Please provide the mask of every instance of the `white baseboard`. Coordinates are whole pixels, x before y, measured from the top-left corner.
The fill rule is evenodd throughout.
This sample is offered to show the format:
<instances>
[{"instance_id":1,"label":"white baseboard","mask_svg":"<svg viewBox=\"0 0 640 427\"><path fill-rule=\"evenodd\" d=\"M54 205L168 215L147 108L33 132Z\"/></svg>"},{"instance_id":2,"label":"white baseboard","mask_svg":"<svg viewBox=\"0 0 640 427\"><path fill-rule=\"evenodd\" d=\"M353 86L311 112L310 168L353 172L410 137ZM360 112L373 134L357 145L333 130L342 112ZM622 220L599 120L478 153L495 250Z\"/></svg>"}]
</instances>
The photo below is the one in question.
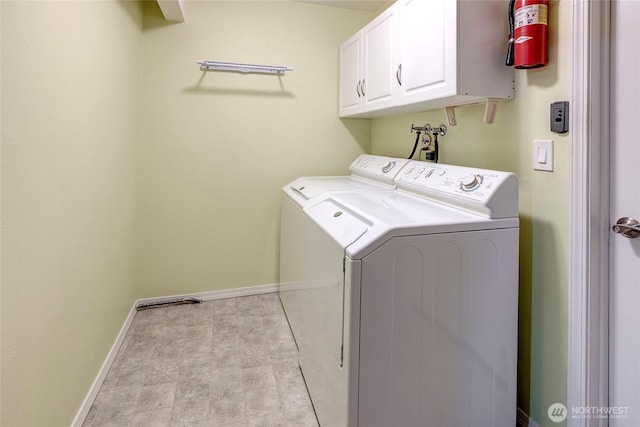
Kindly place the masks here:
<instances>
[{"instance_id":1,"label":"white baseboard","mask_svg":"<svg viewBox=\"0 0 640 427\"><path fill-rule=\"evenodd\" d=\"M135 302L134 307L140 304L147 304L165 301L177 298L196 298L205 301L209 301L229 298L278 292L279 288L279 284L271 284L267 285L261 285L234 289L188 294L140 299Z\"/></svg>"},{"instance_id":2,"label":"white baseboard","mask_svg":"<svg viewBox=\"0 0 640 427\"><path fill-rule=\"evenodd\" d=\"M135 316L136 310L134 305L131 309L111 348L94 381L78 412L71 425L73 427L81 427L83 424L96 397L108 373L119 350L132 323Z\"/></svg>"},{"instance_id":3,"label":"white baseboard","mask_svg":"<svg viewBox=\"0 0 640 427\"><path fill-rule=\"evenodd\" d=\"M517 427L540 427L538 423L537 423L524 411L520 408L518 406L517 411L517 418L516 423Z\"/></svg>"},{"instance_id":4,"label":"white baseboard","mask_svg":"<svg viewBox=\"0 0 640 427\"><path fill-rule=\"evenodd\" d=\"M195 298L206 301L278 292L279 288L279 284L269 284L233 289L181 295L177 295L140 299L135 301L100 370L71 425L73 427L80 427L82 426L109 371L132 323L136 313L136 308L141 302L145 304L164 301L169 299L178 298Z\"/></svg>"}]
</instances>

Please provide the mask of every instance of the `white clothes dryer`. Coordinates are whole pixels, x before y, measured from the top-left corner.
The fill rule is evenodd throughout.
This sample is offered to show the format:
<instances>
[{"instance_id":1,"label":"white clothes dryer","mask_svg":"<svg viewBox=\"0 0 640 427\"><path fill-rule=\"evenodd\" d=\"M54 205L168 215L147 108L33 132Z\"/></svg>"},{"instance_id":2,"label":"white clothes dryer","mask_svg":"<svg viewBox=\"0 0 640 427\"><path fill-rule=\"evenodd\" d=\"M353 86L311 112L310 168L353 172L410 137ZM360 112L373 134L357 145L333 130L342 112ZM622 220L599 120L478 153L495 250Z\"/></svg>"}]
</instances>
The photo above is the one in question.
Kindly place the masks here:
<instances>
[{"instance_id":1,"label":"white clothes dryer","mask_svg":"<svg viewBox=\"0 0 640 427\"><path fill-rule=\"evenodd\" d=\"M518 182L515 174L448 165L408 161L393 179L397 190L334 192L300 203L300 193L285 185L282 195L281 254L281 299L299 349L299 361L319 422L324 427L515 426L516 414L516 376L518 259Z\"/></svg>"}]
</instances>

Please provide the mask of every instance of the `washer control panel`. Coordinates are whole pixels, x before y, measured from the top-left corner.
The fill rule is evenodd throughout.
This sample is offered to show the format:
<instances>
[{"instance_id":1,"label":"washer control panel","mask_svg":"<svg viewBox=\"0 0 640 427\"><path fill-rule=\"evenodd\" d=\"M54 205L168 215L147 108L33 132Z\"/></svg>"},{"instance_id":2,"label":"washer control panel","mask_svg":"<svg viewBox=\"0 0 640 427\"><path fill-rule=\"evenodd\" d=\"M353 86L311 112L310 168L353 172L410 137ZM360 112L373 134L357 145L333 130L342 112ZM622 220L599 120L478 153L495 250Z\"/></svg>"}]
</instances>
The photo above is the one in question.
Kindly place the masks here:
<instances>
[{"instance_id":1,"label":"washer control panel","mask_svg":"<svg viewBox=\"0 0 640 427\"><path fill-rule=\"evenodd\" d=\"M410 161L403 159L383 156L369 155L365 154L359 156L351 165L349 169L353 175L365 176L369 178L378 180L384 182L392 182L404 165Z\"/></svg>"},{"instance_id":2,"label":"washer control panel","mask_svg":"<svg viewBox=\"0 0 640 427\"><path fill-rule=\"evenodd\" d=\"M491 215L517 215L518 197L518 179L513 173L465 167L452 165L428 163L419 161L409 161L396 177L395 182L398 188L450 205L463 208L477 212L492 212ZM501 213L494 212L497 208Z\"/></svg>"}]
</instances>

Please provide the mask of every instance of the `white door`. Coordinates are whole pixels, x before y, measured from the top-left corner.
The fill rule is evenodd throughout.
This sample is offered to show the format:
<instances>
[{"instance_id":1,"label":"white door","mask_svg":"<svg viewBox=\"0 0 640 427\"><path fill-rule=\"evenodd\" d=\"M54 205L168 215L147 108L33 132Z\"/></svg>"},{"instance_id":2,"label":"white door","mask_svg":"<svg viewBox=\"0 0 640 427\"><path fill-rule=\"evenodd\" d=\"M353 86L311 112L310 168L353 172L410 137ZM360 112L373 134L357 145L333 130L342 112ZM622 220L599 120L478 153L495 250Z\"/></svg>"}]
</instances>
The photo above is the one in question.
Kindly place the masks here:
<instances>
[{"instance_id":1,"label":"white door","mask_svg":"<svg viewBox=\"0 0 640 427\"><path fill-rule=\"evenodd\" d=\"M640 220L640 143L638 139L640 132L640 84L638 79L640 75L640 33L637 27L640 20L640 0L613 1L612 19L611 130L611 196L610 224L615 224L622 216ZM614 415L610 416L610 426L640 426L640 238L628 238L612 231L610 235L610 309L609 406Z\"/></svg>"}]
</instances>

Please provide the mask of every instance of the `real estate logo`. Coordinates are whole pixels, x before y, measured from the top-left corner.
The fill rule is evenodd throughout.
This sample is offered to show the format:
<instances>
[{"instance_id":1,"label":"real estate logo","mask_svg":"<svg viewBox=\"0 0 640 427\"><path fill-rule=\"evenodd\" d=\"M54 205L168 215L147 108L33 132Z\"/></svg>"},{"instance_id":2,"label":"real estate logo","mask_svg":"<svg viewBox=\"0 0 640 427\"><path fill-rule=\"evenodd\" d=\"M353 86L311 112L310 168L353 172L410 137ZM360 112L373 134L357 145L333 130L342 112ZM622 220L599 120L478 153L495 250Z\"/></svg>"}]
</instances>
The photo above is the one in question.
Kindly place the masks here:
<instances>
[{"instance_id":1,"label":"real estate logo","mask_svg":"<svg viewBox=\"0 0 640 427\"><path fill-rule=\"evenodd\" d=\"M550 420L556 423L560 423L569 417L573 419L629 419L629 406L572 406L570 412L564 404L558 402L550 405L547 412Z\"/></svg>"},{"instance_id":2,"label":"real estate logo","mask_svg":"<svg viewBox=\"0 0 640 427\"><path fill-rule=\"evenodd\" d=\"M563 422L567 417L567 410L566 406L561 403L554 403L549 406L548 411L548 416L550 420L556 423Z\"/></svg>"}]
</instances>

